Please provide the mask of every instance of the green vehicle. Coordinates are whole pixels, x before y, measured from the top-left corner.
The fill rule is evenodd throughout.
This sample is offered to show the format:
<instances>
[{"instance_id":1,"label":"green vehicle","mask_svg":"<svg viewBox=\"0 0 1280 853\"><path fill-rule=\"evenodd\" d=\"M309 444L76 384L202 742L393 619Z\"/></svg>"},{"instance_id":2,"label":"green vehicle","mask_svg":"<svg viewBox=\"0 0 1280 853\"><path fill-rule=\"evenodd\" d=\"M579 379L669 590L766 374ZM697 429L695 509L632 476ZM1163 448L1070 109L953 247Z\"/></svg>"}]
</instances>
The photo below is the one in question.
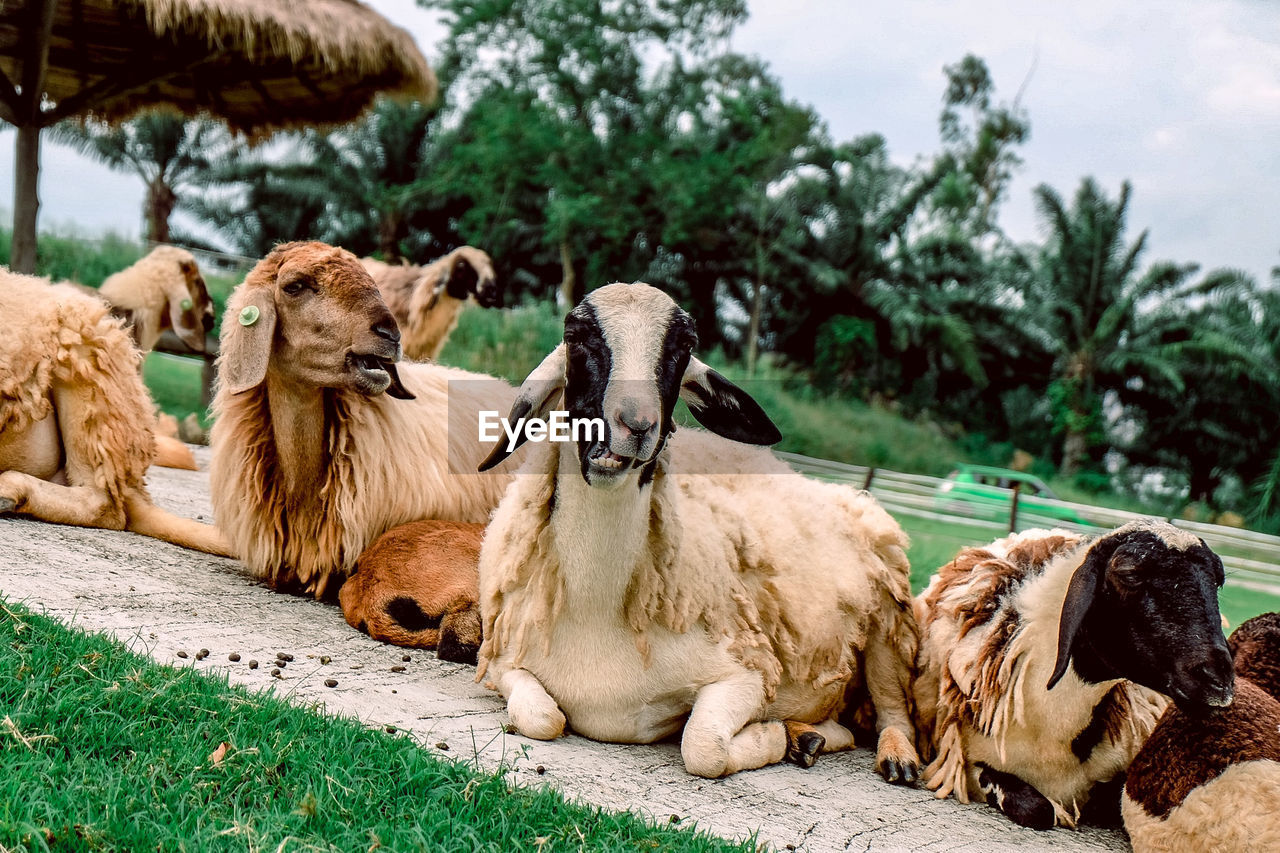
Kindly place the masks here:
<instances>
[{"instance_id":1,"label":"green vehicle","mask_svg":"<svg viewBox=\"0 0 1280 853\"><path fill-rule=\"evenodd\" d=\"M1028 473L996 467L962 464L957 467L937 489L934 505L942 512L1008 523L1012 507L1012 491L1017 490L1019 516L1025 514L1075 524L1088 525L1072 508L1057 503L1060 499L1042 480Z\"/></svg>"}]
</instances>

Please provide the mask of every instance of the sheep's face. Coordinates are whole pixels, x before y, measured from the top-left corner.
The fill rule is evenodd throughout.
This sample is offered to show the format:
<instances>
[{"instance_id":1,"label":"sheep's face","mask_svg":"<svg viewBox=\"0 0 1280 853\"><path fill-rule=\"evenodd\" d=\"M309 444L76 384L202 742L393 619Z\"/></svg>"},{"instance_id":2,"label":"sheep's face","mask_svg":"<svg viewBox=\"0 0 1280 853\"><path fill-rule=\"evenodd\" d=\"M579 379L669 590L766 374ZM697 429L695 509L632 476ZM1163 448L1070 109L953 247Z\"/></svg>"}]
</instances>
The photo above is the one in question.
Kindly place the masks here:
<instances>
[{"instance_id":1,"label":"sheep's face","mask_svg":"<svg viewBox=\"0 0 1280 853\"><path fill-rule=\"evenodd\" d=\"M642 487L651 480L658 456L674 427L672 417L677 400L683 396L699 423L727 438L754 444L772 444L781 438L776 428L753 398L692 356L697 340L692 320L669 296L646 284L614 284L595 290L566 317L564 341L527 379L508 419L513 421L534 411L544 416L563 391L564 407L572 421L597 419L604 424L604 436L586 431L575 443L582 477L591 486L613 489L636 478ZM497 464L513 450L501 444L480 467L482 471Z\"/></svg>"},{"instance_id":2,"label":"sheep's face","mask_svg":"<svg viewBox=\"0 0 1280 853\"><path fill-rule=\"evenodd\" d=\"M454 265L445 284L445 290L452 297L459 300L465 300L472 296L481 307L489 308L502 307L503 296L491 260L487 254L479 250L464 247L458 250L458 260Z\"/></svg>"},{"instance_id":3,"label":"sheep's face","mask_svg":"<svg viewBox=\"0 0 1280 853\"><path fill-rule=\"evenodd\" d=\"M1222 560L1197 537L1164 523L1142 522L1125 526L1094 543L1071 581L1063 611L1059 642L1059 670L1065 670L1067 654L1081 677L1094 682L1123 677L1168 695L1181 707L1193 711L1230 705L1234 692L1234 670L1221 624L1217 594L1225 579Z\"/></svg>"},{"instance_id":4,"label":"sheep's face","mask_svg":"<svg viewBox=\"0 0 1280 853\"><path fill-rule=\"evenodd\" d=\"M389 391L393 396L412 397L400 383L394 363L400 358L400 331L371 277L351 253L322 243L296 243L280 246L254 268L229 305L223 332L224 365L230 376L233 394L254 387L264 379L269 363L272 374L294 387L329 388L354 391L371 397Z\"/></svg>"},{"instance_id":5,"label":"sheep's face","mask_svg":"<svg viewBox=\"0 0 1280 853\"><path fill-rule=\"evenodd\" d=\"M214 308L205 283L194 258L178 260L178 278L167 297L169 322L177 336L192 349L198 352L205 352L205 336L214 326Z\"/></svg>"}]
</instances>

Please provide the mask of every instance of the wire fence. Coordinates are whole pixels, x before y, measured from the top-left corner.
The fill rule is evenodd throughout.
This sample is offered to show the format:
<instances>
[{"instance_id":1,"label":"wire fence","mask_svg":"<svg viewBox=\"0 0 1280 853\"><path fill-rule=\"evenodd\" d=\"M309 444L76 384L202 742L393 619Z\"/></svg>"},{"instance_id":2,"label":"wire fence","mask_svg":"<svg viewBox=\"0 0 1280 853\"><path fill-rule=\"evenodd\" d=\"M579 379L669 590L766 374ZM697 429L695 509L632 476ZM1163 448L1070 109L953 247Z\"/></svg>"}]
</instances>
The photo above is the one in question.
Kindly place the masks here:
<instances>
[{"instance_id":1,"label":"wire fence","mask_svg":"<svg viewBox=\"0 0 1280 853\"><path fill-rule=\"evenodd\" d=\"M1005 488L842 463L780 451L776 455L802 474L826 481L844 483L869 491L890 513L940 525L952 525L973 530L973 544L1031 528L1058 528L1090 534L1117 527L1133 520L1153 517L1137 513L1024 494L1017 488ZM1163 519L1202 538L1222 558L1229 583L1280 595L1280 537L1224 526L1171 518Z\"/></svg>"}]
</instances>

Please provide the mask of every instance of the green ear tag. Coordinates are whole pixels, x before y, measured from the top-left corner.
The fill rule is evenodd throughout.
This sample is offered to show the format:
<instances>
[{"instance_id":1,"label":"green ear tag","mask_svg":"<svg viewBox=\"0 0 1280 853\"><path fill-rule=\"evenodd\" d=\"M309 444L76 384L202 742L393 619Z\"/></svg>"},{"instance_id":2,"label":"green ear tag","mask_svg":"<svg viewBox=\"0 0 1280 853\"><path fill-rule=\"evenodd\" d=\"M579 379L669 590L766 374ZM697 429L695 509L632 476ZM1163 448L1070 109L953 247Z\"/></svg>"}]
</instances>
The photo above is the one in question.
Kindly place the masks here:
<instances>
[{"instance_id":1,"label":"green ear tag","mask_svg":"<svg viewBox=\"0 0 1280 853\"><path fill-rule=\"evenodd\" d=\"M191 310L193 306L193 302L190 298L186 298L181 301L180 306L182 310L187 311Z\"/></svg>"},{"instance_id":2,"label":"green ear tag","mask_svg":"<svg viewBox=\"0 0 1280 853\"><path fill-rule=\"evenodd\" d=\"M252 325L259 319L260 311L258 307L254 305L248 305L242 309L239 315L239 323L244 326L248 326Z\"/></svg>"}]
</instances>

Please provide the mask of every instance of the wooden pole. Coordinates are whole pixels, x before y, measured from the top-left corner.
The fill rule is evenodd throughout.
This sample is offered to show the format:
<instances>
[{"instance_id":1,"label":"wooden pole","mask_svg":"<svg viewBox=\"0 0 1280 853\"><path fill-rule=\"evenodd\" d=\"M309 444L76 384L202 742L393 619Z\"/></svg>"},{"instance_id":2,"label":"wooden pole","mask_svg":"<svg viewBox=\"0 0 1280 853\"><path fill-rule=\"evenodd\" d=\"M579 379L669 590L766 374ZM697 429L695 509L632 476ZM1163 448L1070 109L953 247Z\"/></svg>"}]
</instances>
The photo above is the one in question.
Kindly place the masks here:
<instances>
[{"instance_id":1,"label":"wooden pole","mask_svg":"<svg viewBox=\"0 0 1280 853\"><path fill-rule=\"evenodd\" d=\"M38 190L40 128L33 124L24 124L18 127L15 160L14 215L10 267L15 272L33 274L36 268L36 238L39 203Z\"/></svg>"},{"instance_id":2,"label":"wooden pole","mask_svg":"<svg viewBox=\"0 0 1280 853\"><path fill-rule=\"evenodd\" d=\"M31 31L28 53L23 57L21 81L22 88L17 141L15 156L14 225L10 264L12 271L23 273L34 273L36 266L36 237L38 210L39 138L42 123L41 103L56 5L55 0L30 0L29 6Z\"/></svg>"}]
</instances>

